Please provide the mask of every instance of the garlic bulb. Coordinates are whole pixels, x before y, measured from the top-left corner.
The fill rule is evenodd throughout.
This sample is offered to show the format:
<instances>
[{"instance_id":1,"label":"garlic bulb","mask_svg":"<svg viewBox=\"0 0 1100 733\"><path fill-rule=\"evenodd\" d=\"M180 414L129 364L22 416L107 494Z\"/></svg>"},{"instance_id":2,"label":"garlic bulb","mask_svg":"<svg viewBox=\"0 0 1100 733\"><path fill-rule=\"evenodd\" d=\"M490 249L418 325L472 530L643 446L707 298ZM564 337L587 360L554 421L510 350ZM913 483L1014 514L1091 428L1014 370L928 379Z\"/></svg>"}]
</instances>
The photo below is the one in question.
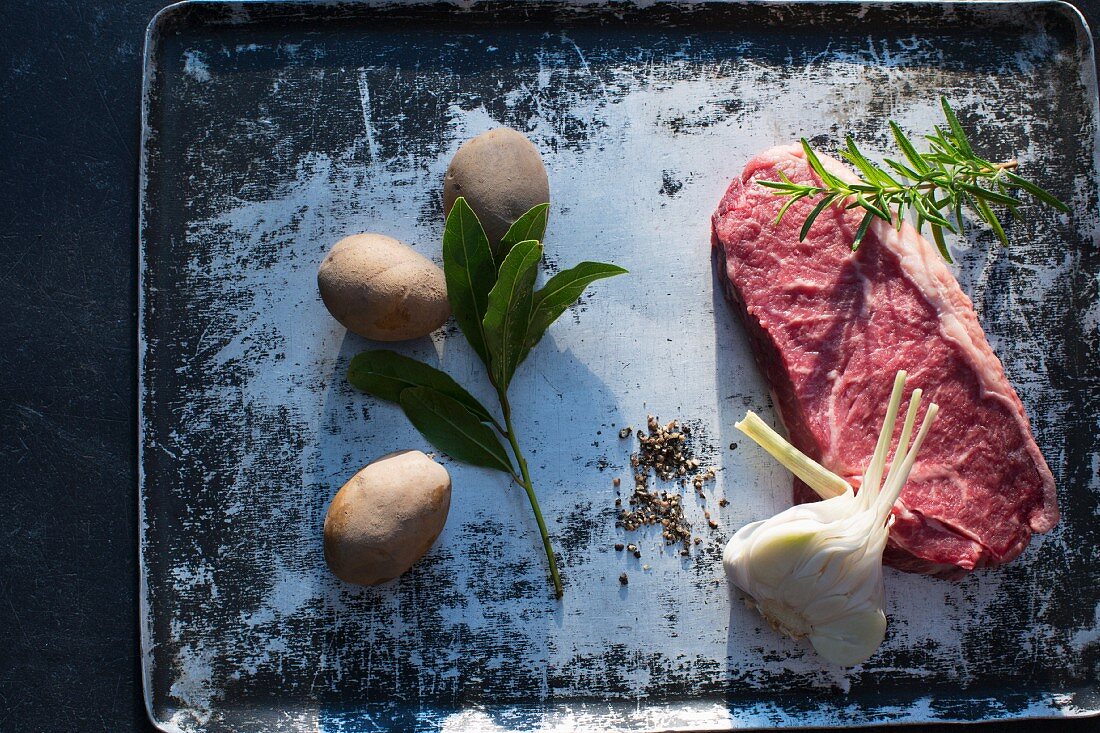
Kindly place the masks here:
<instances>
[{"instance_id":1,"label":"garlic bulb","mask_svg":"<svg viewBox=\"0 0 1100 733\"><path fill-rule=\"evenodd\" d=\"M843 480L797 450L750 411L737 426L823 497L823 501L794 506L767 520L753 522L737 532L724 549L723 562L729 581L749 595L748 603L763 615L774 628L798 639L807 638L821 656L838 665L853 666L867 660L884 639L886 626L881 556L888 537L892 507L906 481L919 450L939 409L934 403L929 406L912 446L902 455L912 435L922 391L913 390L896 451L884 481L882 477L907 375L903 370L897 374L881 433L858 494Z\"/></svg>"}]
</instances>

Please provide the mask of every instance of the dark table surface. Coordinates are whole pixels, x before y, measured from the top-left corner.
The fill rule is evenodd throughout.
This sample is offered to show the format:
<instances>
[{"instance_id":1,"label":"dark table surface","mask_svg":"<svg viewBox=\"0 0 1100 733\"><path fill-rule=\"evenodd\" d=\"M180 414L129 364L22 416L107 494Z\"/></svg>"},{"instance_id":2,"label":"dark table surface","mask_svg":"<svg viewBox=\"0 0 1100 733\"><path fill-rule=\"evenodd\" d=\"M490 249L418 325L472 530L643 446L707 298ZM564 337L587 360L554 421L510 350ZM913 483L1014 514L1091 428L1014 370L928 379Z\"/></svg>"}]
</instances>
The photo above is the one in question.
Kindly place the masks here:
<instances>
[{"instance_id":1,"label":"dark table surface","mask_svg":"<svg viewBox=\"0 0 1100 733\"><path fill-rule=\"evenodd\" d=\"M0 9L0 177L2 181L0 247L0 507L0 731L149 731L140 682L137 593L136 334L137 197L141 55L145 26L164 0L4 0ZM999 730L1039 732L1093 730L1097 721L1042 721L996 725ZM1100 0L1076 0L1094 31L1100 24Z\"/></svg>"}]
</instances>

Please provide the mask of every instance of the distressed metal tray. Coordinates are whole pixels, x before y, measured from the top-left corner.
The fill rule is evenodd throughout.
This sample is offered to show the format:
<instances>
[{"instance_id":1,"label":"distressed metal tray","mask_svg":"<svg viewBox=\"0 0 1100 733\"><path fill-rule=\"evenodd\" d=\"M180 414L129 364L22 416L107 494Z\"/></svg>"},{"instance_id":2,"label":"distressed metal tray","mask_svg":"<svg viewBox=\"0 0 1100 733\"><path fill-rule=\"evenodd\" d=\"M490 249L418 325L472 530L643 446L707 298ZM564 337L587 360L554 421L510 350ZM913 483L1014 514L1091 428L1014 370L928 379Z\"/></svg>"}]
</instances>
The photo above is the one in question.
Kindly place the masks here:
<instances>
[{"instance_id":1,"label":"distressed metal tray","mask_svg":"<svg viewBox=\"0 0 1100 733\"><path fill-rule=\"evenodd\" d=\"M1088 715L1100 710L1100 530L1098 324L1097 92L1091 41L1080 15L1061 3L586 5L303 5L203 2L171 6L151 22L146 43L141 201L140 370L141 617L146 701L154 722L174 731L675 730ZM1027 408L1057 481L1065 519L1013 565L951 583L888 571L888 640L870 662L850 672L828 667L807 648L779 637L728 594L718 561L723 541L739 526L787 505L790 480L761 451L741 446L731 425L748 408L775 415L740 328L712 285L708 218L729 180L756 150L805 135L828 149L848 131L877 156L889 150L888 117L917 133L936 123L938 94L947 94L990 157L1019 156L1026 170L1075 207L1071 218L1035 208L1027 225L1013 225L1007 252L980 230L958 243L958 274ZM490 473L447 462L456 490L447 529L424 561L396 582L371 590L342 585L325 571L320 543L323 514L335 489L361 465L391 449L426 446L395 408L352 391L342 378L350 357L368 345L329 318L315 291L315 269L329 246L345 234L372 229L397 236L439 260L441 173L460 142L499 123L523 130L543 149L555 199L547 243L549 268L595 257L627 266L632 274L596 285L522 367L512 389L544 508L565 567L566 598L551 600L535 528L521 492ZM662 553L657 534L641 534L642 561L615 552L613 475L629 476L623 425L643 423L647 414L691 419L703 455L722 469L710 497L730 500L695 558ZM467 347L451 328L400 349L439 364L483 398L487 387Z\"/></svg>"}]
</instances>

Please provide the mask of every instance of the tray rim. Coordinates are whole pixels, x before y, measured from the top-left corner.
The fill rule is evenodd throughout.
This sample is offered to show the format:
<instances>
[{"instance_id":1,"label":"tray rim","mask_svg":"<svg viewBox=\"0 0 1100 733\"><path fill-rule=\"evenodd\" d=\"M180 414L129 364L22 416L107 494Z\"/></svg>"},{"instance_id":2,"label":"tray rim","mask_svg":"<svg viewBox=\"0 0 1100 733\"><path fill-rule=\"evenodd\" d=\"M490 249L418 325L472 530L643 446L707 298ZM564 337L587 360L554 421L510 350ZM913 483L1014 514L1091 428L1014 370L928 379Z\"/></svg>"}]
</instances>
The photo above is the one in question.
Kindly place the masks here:
<instances>
[{"instance_id":1,"label":"tray rim","mask_svg":"<svg viewBox=\"0 0 1100 733\"><path fill-rule=\"evenodd\" d=\"M178 0L161 8L149 19L143 38L138 175L137 306L136 313L137 484L138 562L139 585L138 612L142 698L147 719L159 732L179 733L180 728L157 718L152 702L152 648L156 645L152 637L146 558L146 545L145 406L146 307L145 290L148 190L150 179L148 148L156 136L149 119L154 85L159 34L175 15L193 7L207 6L241 10L288 5L303 7L360 7L364 9L450 7L456 12L470 12L502 0ZM1059 9L1073 20L1086 65L1081 80L1090 96L1095 119L1100 123L1100 94L1094 42L1090 26L1081 9L1066 0L527 0L530 5L569 7L596 12L609 6L627 6L642 11L657 7L693 7L705 12L706 6L878 6L901 5L954 7L979 5L1004 8L1046 6ZM788 725L737 727L742 730L859 729L882 725L956 725L1008 721L1088 719L1100 717L1100 704L1094 709L1058 714L1002 714L977 721L954 718L887 720L825 726ZM1094 132L1094 171L1100 179L1100 124ZM512 706L481 706L485 709L516 708ZM540 706L543 710L552 711L554 704ZM721 733L731 728L709 729ZM1100 681L1092 689L1100 693Z\"/></svg>"}]
</instances>

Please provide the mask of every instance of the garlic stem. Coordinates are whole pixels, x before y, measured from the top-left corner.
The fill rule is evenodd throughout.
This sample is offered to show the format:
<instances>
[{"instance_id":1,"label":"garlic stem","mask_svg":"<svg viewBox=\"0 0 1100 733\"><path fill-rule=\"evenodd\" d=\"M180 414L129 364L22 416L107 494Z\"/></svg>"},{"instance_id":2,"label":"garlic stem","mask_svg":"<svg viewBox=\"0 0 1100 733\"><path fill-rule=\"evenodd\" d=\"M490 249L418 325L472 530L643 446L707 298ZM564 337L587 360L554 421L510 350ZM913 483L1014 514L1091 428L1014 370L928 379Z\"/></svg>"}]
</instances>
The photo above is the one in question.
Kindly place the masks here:
<instances>
[{"instance_id":1,"label":"garlic stem","mask_svg":"<svg viewBox=\"0 0 1100 733\"><path fill-rule=\"evenodd\" d=\"M748 411L743 419L734 426L766 450L771 455L824 499L835 497L851 491L851 487L844 479L829 471L793 446L769 426L754 412Z\"/></svg>"},{"instance_id":2,"label":"garlic stem","mask_svg":"<svg viewBox=\"0 0 1100 733\"><path fill-rule=\"evenodd\" d=\"M928 408L919 431L913 443L897 470L892 466L887 482L882 491L882 500L879 506L879 515L884 522L898 498L908 478L917 455L938 413L938 404L932 403Z\"/></svg>"},{"instance_id":3,"label":"garlic stem","mask_svg":"<svg viewBox=\"0 0 1100 733\"><path fill-rule=\"evenodd\" d=\"M908 451L916 416L922 396L922 392L919 388L914 390L911 396L902 430L891 461L889 469L880 495L886 494L885 487L891 485L895 478Z\"/></svg>"},{"instance_id":4,"label":"garlic stem","mask_svg":"<svg viewBox=\"0 0 1100 733\"><path fill-rule=\"evenodd\" d=\"M859 493L861 498L860 507L870 507L878 495L886 458L888 453L907 376L907 371L899 370L896 374L890 400L887 409L872 458L864 474Z\"/></svg>"}]
</instances>

